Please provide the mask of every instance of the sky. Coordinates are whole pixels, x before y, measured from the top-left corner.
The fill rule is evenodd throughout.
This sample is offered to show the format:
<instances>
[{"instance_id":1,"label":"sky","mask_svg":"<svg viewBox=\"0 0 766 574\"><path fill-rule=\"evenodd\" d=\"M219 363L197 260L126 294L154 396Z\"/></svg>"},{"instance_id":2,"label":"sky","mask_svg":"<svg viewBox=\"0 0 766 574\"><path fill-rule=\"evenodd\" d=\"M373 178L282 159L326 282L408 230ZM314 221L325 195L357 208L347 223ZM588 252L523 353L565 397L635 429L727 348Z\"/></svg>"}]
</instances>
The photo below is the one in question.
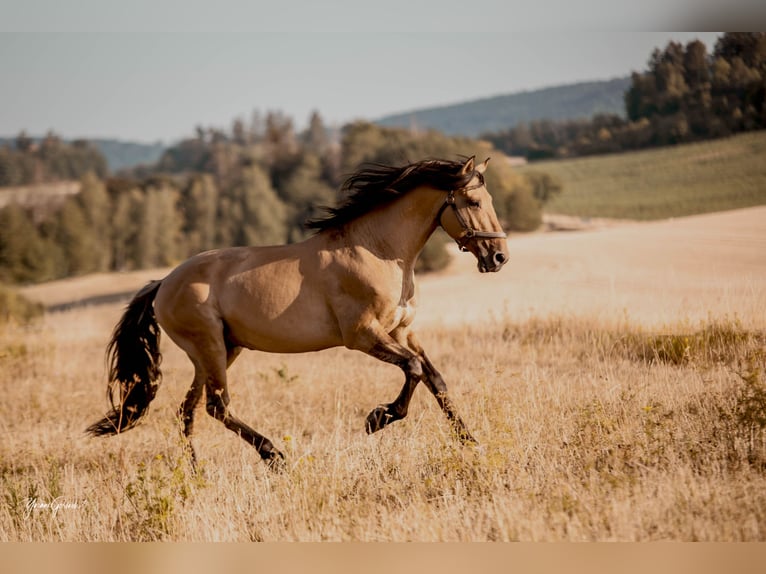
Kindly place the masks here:
<instances>
[{"instance_id":1,"label":"sky","mask_svg":"<svg viewBox=\"0 0 766 574\"><path fill-rule=\"evenodd\" d=\"M698 37L712 50L718 33L605 31L582 29L500 29L494 19L472 11L442 25L404 26L393 32L382 26L346 26L336 18L330 26L286 25L290 20L253 19L248 26L199 26L148 20L141 26L108 11L88 24L74 18L75 27L64 25L73 15L47 12L50 22L38 19L26 26L19 13L6 9L0 31L0 136L13 136L23 129L35 136L52 130L65 137L107 137L133 141L169 143L192 134L196 125L229 128L236 116L249 120L253 110L279 110L292 117L299 128L305 125L312 110L318 110L327 124L339 126L354 119L375 119L389 114L581 81L608 79L644 70L651 51L673 40L684 43ZM432 9L441 4L425 0L417 6L430 4Z\"/></svg>"}]
</instances>

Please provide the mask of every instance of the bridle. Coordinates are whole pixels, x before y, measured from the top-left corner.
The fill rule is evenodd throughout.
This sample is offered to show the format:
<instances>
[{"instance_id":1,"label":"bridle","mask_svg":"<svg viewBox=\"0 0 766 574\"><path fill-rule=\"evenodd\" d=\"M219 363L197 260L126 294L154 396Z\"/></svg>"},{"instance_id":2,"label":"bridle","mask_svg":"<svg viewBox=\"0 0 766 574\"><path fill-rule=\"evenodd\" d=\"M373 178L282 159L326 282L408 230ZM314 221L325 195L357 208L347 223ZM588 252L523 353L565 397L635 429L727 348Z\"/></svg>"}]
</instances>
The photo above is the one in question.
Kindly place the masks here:
<instances>
[{"instance_id":1,"label":"bridle","mask_svg":"<svg viewBox=\"0 0 766 574\"><path fill-rule=\"evenodd\" d=\"M441 220L444 212L448 207L451 207L459 224L463 230L461 234L457 237L453 237L461 251L467 251L466 245L471 239L478 238L507 238L507 234L503 232L476 230L471 227L462 215L456 205L455 190L451 189L444 203L441 207L437 215L437 222L442 228L446 230ZM484 186L483 182L472 186L459 189L467 192L468 191Z\"/></svg>"}]
</instances>

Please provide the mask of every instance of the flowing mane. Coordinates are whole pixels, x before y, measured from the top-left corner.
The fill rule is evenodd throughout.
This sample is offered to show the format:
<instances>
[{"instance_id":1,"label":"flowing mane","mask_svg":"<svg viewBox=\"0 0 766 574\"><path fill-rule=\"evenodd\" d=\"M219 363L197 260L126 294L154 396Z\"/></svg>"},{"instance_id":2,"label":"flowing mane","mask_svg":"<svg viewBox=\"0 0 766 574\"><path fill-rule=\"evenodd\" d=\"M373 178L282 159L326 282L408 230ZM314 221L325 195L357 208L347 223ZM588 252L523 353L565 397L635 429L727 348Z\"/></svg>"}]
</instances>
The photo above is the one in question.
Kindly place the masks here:
<instances>
[{"instance_id":1,"label":"flowing mane","mask_svg":"<svg viewBox=\"0 0 766 574\"><path fill-rule=\"evenodd\" d=\"M306 228L319 230L338 229L362 215L390 202L419 186L427 185L446 191L466 187L476 172L462 174L463 162L438 159L428 159L398 167L375 163L366 163L356 172L347 178L341 187L341 192L345 192L346 197L338 207L323 207L326 216L308 220L305 224Z\"/></svg>"}]
</instances>

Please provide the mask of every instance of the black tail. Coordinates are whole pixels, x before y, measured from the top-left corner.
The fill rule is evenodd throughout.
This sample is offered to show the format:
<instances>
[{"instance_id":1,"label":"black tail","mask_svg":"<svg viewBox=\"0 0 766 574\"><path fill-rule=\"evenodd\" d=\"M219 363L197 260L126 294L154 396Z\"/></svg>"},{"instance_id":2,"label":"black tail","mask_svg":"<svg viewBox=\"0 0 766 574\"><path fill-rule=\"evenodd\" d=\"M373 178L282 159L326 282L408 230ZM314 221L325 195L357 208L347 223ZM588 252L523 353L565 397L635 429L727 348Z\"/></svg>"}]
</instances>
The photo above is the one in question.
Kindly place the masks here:
<instances>
[{"instance_id":1,"label":"black tail","mask_svg":"<svg viewBox=\"0 0 766 574\"><path fill-rule=\"evenodd\" d=\"M107 396L113 409L102 419L88 427L85 431L95 436L118 434L134 427L146 412L149 404L155 397L161 378L160 364L161 356L159 350L160 330L154 315L153 303L162 281L152 281L137 293L128 306L120 321L115 328L112 338L107 347L107 359L109 367L109 381L107 389ZM114 395L118 396L117 403Z\"/></svg>"}]
</instances>

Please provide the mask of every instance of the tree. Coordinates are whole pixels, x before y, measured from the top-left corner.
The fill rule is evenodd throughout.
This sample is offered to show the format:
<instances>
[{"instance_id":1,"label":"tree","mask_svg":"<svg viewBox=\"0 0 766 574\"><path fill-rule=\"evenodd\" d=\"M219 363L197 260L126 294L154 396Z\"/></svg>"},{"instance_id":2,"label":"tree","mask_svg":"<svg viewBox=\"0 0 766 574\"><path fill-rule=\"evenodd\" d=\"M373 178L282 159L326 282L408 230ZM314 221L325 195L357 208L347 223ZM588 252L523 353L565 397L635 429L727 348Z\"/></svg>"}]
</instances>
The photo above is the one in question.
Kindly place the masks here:
<instances>
[{"instance_id":1,"label":"tree","mask_svg":"<svg viewBox=\"0 0 766 574\"><path fill-rule=\"evenodd\" d=\"M89 224L85 213L77 197L69 197L57 215L55 229L56 244L63 250L64 276L73 276L98 271L102 256L99 245L103 245L103 240Z\"/></svg>"},{"instance_id":2,"label":"tree","mask_svg":"<svg viewBox=\"0 0 766 574\"><path fill-rule=\"evenodd\" d=\"M187 251L190 255L214 248L216 244L217 214L219 195L218 188L213 177L209 174L199 174L191 178L181 192L181 203L184 219L183 232L186 236Z\"/></svg>"},{"instance_id":3,"label":"tree","mask_svg":"<svg viewBox=\"0 0 766 574\"><path fill-rule=\"evenodd\" d=\"M140 208L137 242L136 263L141 268L170 265L178 262L181 254L181 232L183 221L177 209L178 194L174 189L166 185L150 186L145 192Z\"/></svg>"},{"instance_id":4,"label":"tree","mask_svg":"<svg viewBox=\"0 0 766 574\"><path fill-rule=\"evenodd\" d=\"M15 151L3 146L0 150L0 186L14 186L19 185L22 181L23 174L18 162Z\"/></svg>"},{"instance_id":5,"label":"tree","mask_svg":"<svg viewBox=\"0 0 766 574\"><path fill-rule=\"evenodd\" d=\"M34 141L28 135L24 129L17 135L15 144L18 151L23 152L28 152L32 151L34 145Z\"/></svg>"},{"instance_id":6,"label":"tree","mask_svg":"<svg viewBox=\"0 0 766 574\"><path fill-rule=\"evenodd\" d=\"M154 208L156 212L157 229L155 234L158 253L155 264L165 266L177 264L184 255L182 248L183 241L182 232L183 220L178 206L179 192L171 186L166 185L156 189L148 189L147 194L147 204L155 203Z\"/></svg>"},{"instance_id":7,"label":"tree","mask_svg":"<svg viewBox=\"0 0 766 574\"><path fill-rule=\"evenodd\" d=\"M85 220L85 225L91 229L93 234L101 238L108 237L108 232L110 225L109 219L112 212L111 202L104 183L90 172L81 179L81 192L76 196L76 200L83 213ZM102 271L110 268L111 250L109 242L102 239L91 246L96 270Z\"/></svg>"},{"instance_id":8,"label":"tree","mask_svg":"<svg viewBox=\"0 0 766 574\"><path fill-rule=\"evenodd\" d=\"M284 204L275 193L264 170L254 165L243 168L237 180L227 189L223 191L219 207L218 244L223 246L238 245L257 245L283 243L286 238L286 209Z\"/></svg>"},{"instance_id":9,"label":"tree","mask_svg":"<svg viewBox=\"0 0 766 574\"><path fill-rule=\"evenodd\" d=\"M713 54L716 58L720 57L730 62L739 57L747 67L755 68L761 72L766 72L766 32L727 32L717 39Z\"/></svg>"},{"instance_id":10,"label":"tree","mask_svg":"<svg viewBox=\"0 0 766 574\"><path fill-rule=\"evenodd\" d=\"M55 261L56 249L41 237L36 227L26 212L20 205L13 203L0 210L0 280L15 283L22 283L33 282L51 279L56 276Z\"/></svg>"},{"instance_id":11,"label":"tree","mask_svg":"<svg viewBox=\"0 0 766 574\"><path fill-rule=\"evenodd\" d=\"M687 44L683 62L684 76L686 83L690 88L698 90L703 89L709 83L710 77L709 69L710 65L705 44L697 39Z\"/></svg>"},{"instance_id":12,"label":"tree","mask_svg":"<svg viewBox=\"0 0 766 574\"><path fill-rule=\"evenodd\" d=\"M125 190L119 191L114 195L110 230L111 244L111 262L112 269L120 271L137 267L139 258L138 251L140 230L139 223L143 213L144 193L135 186Z\"/></svg>"},{"instance_id":13,"label":"tree","mask_svg":"<svg viewBox=\"0 0 766 574\"><path fill-rule=\"evenodd\" d=\"M315 110L310 117L308 126L302 137L304 149L320 157L324 154L329 144L325 126L319 112Z\"/></svg>"},{"instance_id":14,"label":"tree","mask_svg":"<svg viewBox=\"0 0 766 574\"><path fill-rule=\"evenodd\" d=\"M240 145L246 145L251 142L250 135L245 126L244 120L241 118L236 118L232 124L232 141Z\"/></svg>"},{"instance_id":15,"label":"tree","mask_svg":"<svg viewBox=\"0 0 766 574\"><path fill-rule=\"evenodd\" d=\"M304 221L318 214L317 207L331 204L335 195L335 191L322 180L322 166L320 158L313 152L302 153L300 161L297 166L285 180L279 193L287 208L288 241L297 241L305 237Z\"/></svg>"}]
</instances>

